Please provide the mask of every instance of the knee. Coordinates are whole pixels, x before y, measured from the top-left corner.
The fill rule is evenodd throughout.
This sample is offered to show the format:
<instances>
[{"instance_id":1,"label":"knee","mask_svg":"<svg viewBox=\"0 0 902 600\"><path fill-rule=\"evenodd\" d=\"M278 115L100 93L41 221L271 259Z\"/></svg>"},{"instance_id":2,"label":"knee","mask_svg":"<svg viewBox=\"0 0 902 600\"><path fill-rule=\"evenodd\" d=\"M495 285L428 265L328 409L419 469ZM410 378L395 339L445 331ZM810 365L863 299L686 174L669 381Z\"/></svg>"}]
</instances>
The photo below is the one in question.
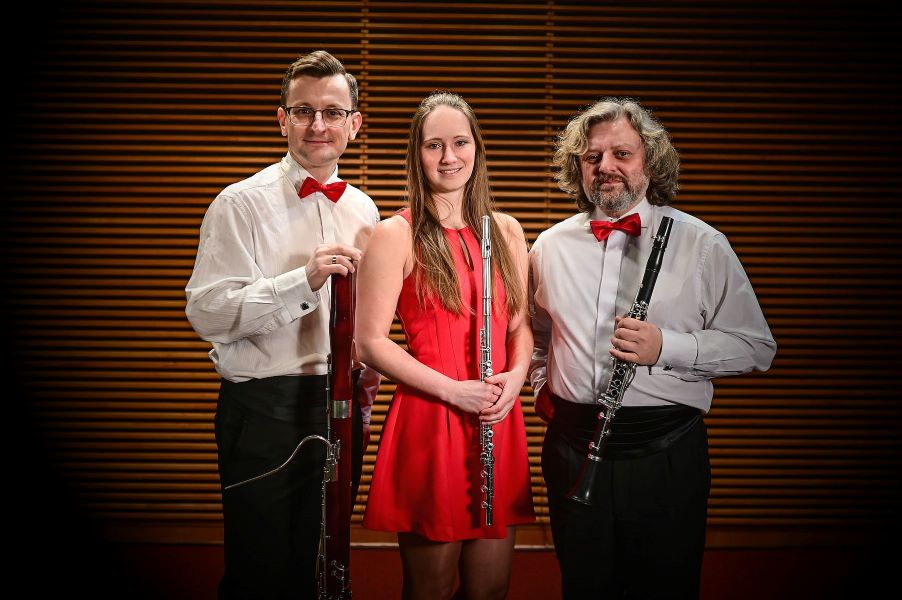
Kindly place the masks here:
<instances>
[{"instance_id":1,"label":"knee","mask_svg":"<svg viewBox=\"0 0 902 600\"><path fill-rule=\"evenodd\" d=\"M508 581L504 580L490 583L486 588L484 595L474 596L474 598L482 598L485 600L505 600L508 592Z\"/></svg>"},{"instance_id":2,"label":"knee","mask_svg":"<svg viewBox=\"0 0 902 600\"><path fill-rule=\"evenodd\" d=\"M509 578L500 576L498 577L484 577L479 579L479 581L466 581L462 582L461 593L459 597L469 600L504 600L507 596L509 585Z\"/></svg>"},{"instance_id":3,"label":"knee","mask_svg":"<svg viewBox=\"0 0 902 600\"><path fill-rule=\"evenodd\" d=\"M411 600L450 600L454 595L456 584L456 574L436 571L427 572L421 572L417 574L405 573L403 583L404 591L403 598Z\"/></svg>"}]
</instances>

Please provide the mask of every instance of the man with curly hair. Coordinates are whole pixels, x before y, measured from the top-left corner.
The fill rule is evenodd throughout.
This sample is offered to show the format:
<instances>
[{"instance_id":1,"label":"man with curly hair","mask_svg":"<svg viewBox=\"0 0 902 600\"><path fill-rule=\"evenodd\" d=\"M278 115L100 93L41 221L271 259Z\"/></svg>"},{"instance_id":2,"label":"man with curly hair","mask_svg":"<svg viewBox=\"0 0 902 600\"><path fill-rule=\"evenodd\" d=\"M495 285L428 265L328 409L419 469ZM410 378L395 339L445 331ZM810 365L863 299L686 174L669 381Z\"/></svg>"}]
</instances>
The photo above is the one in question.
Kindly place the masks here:
<instances>
[{"instance_id":1,"label":"man with curly hair","mask_svg":"<svg viewBox=\"0 0 902 600\"><path fill-rule=\"evenodd\" d=\"M703 221L668 206L678 192L679 158L664 127L639 102L626 98L606 98L572 119L559 140L553 162L560 188L575 200L579 213L541 233L530 252L530 293L535 344L529 378L537 395L537 411L549 424L543 447L542 468L547 485L553 538L561 570L563 598L698 598L711 472L703 414L711 408L714 378L768 369L777 348L747 275L724 235ZM615 417L591 493L591 506L567 498L587 454L602 405L597 402L611 379L613 357L639 366ZM646 320L624 317L636 295L658 226L665 215L674 222Z\"/></svg>"}]
</instances>

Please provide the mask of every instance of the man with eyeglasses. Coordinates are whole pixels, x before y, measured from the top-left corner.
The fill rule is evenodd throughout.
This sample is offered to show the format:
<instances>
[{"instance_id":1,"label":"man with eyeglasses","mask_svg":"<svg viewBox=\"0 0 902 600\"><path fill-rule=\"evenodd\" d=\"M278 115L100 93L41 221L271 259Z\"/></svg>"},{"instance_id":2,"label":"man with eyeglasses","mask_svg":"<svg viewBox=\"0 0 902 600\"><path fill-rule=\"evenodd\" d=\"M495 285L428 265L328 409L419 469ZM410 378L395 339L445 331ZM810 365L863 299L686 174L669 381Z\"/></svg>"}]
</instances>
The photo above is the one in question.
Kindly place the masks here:
<instances>
[{"instance_id":1,"label":"man with eyeglasses","mask_svg":"<svg viewBox=\"0 0 902 600\"><path fill-rule=\"evenodd\" d=\"M277 116L282 135L287 138L288 152L282 160L223 190L211 204L203 221L195 267L186 289L188 318L197 333L214 346L209 355L222 379L215 422L221 486L225 486L257 476L282 464L305 436L326 433L326 378L329 349L329 275L353 273L379 215L369 196L338 178L337 162L362 125L356 80L335 57L324 51L315 51L294 61L284 76ZM308 443L286 471L222 493L225 534L225 573L219 588L219 599L315 597L314 576L321 517L321 487L325 447ZM354 489L359 481L363 446L363 412L368 413L379 382L379 375L366 368L358 381L360 404L354 407Z\"/></svg>"}]
</instances>

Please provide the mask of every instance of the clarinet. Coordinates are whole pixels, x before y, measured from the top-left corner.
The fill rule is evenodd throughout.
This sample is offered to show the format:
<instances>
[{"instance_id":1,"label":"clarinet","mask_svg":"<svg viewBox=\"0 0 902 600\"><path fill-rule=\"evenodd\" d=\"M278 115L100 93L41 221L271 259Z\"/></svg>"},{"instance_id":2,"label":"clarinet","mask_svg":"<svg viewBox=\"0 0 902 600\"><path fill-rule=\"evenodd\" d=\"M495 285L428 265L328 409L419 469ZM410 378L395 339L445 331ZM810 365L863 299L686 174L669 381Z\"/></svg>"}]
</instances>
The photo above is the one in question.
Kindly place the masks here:
<instances>
[{"instance_id":1,"label":"clarinet","mask_svg":"<svg viewBox=\"0 0 902 600\"><path fill-rule=\"evenodd\" d=\"M482 216L482 230L481 251L483 263L483 321L480 333L480 379L484 381L493 375L492 364L492 348L491 325L492 297L491 232L491 216ZM482 488L483 496L482 507L485 511L485 524L490 527L493 523L494 471L495 459L493 453L493 430L491 425L482 422L480 435L481 449L480 459L482 467L481 475L484 480Z\"/></svg>"},{"instance_id":2,"label":"clarinet","mask_svg":"<svg viewBox=\"0 0 902 600\"><path fill-rule=\"evenodd\" d=\"M330 316L330 354L328 359L326 436L311 435L302 439L288 458L279 466L265 473L224 487L227 491L282 472L298 456L303 446L309 442L321 442L326 452L321 491L321 520L320 537L316 562L317 600L348 600L352 598L350 574L350 524L353 499L351 495L352 489L351 470L353 381L351 354L354 324L354 299L352 276L331 275L332 297Z\"/></svg>"},{"instance_id":3,"label":"clarinet","mask_svg":"<svg viewBox=\"0 0 902 600\"><path fill-rule=\"evenodd\" d=\"M599 413L594 435L575 484L568 494L569 499L585 505L593 505L593 490L598 468L603 457L612 422L622 403L622 397L634 378L636 363L613 359L613 372L606 390L596 402L604 407ZM650 301L670 234L672 225L672 218L664 216L654 238L652 250L647 262L645 272L634 302L627 316L642 321L646 320Z\"/></svg>"}]
</instances>

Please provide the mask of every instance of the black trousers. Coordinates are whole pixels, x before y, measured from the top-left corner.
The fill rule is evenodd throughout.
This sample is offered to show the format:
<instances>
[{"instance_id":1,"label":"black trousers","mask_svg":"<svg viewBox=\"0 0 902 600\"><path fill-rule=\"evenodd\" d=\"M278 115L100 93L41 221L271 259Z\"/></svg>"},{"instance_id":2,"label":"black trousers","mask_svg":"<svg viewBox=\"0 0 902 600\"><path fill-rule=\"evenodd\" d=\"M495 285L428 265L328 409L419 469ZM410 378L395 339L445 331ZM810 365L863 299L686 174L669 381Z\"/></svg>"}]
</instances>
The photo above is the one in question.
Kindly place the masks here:
<instances>
[{"instance_id":1,"label":"black trousers","mask_svg":"<svg viewBox=\"0 0 902 600\"><path fill-rule=\"evenodd\" d=\"M707 498L710 488L710 470L705 423L699 418L687 432L666 448L650 455L636 458L602 460L595 485L593 506L583 505L565 498L576 479L586 453L586 446L576 445L563 426L555 421L549 425L543 445L542 468L548 491L553 540L562 575L562 592L564 600L615 599L683 599L698 598L705 536Z\"/></svg>"},{"instance_id":2,"label":"black trousers","mask_svg":"<svg viewBox=\"0 0 902 600\"><path fill-rule=\"evenodd\" d=\"M315 565L320 533L322 482L325 446L321 441L309 441L289 467L275 475L223 492L225 572L218 591L220 600L253 599L269 600L315 598ZM306 435L326 435L326 376L283 376L238 383L222 381L215 422L220 478L223 487L264 473L282 464ZM362 422L359 404L353 403L353 460L354 491L356 495L362 466Z\"/></svg>"}]
</instances>

